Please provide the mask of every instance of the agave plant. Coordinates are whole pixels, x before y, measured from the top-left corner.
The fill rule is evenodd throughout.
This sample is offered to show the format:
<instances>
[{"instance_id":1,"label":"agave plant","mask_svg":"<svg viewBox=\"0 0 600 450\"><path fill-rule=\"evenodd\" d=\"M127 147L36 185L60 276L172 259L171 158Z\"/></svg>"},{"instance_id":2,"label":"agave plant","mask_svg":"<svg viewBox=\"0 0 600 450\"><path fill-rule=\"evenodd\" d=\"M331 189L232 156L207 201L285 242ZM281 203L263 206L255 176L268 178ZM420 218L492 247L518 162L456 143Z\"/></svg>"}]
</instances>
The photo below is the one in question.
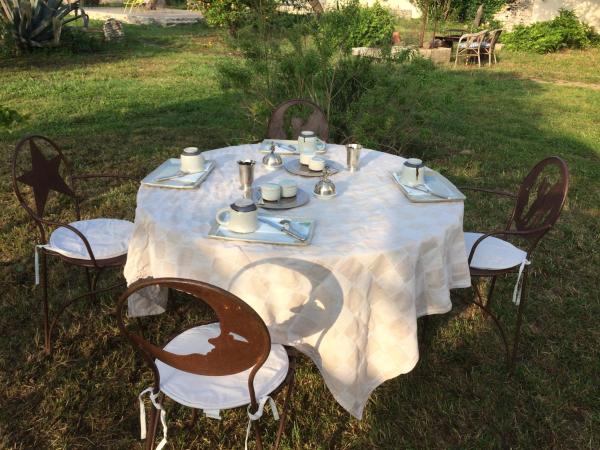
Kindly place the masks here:
<instances>
[{"instance_id":1,"label":"agave plant","mask_svg":"<svg viewBox=\"0 0 600 450\"><path fill-rule=\"evenodd\" d=\"M26 47L40 47L58 45L60 39L62 28L64 24L80 18L84 19L84 25L87 25L87 16L83 12L79 14L79 1L63 4L63 0L0 0L3 15L5 19L12 23L13 33L19 45ZM65 19L71 12L75 12L75 16Z\"/></svg>"}]
</instances>

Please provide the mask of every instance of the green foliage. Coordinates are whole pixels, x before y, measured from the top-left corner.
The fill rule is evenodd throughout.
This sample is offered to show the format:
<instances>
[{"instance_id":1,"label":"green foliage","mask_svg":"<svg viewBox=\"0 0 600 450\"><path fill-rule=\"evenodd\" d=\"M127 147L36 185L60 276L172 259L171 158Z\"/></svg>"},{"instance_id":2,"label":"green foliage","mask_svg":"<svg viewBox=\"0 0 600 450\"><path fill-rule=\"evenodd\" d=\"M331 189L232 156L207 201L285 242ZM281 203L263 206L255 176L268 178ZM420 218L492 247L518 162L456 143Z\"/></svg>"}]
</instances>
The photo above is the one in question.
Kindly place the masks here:
<instances>
[{"instance_id":1,"label":"green foliage","mask_svg":"<svg viewBox=\"0 0 600 450\"><path fill-rule=\"evenodd\" d=\"M381 40L359 41L349 41L348 37L339 33L336 38L332 37L334 23L340 26L340 31L350 31L350 26L348 9L369 10L368 18L373 11L377 14L385 10L379 6L368 8L356 8L357 4L353 3L338 11L323 14L319 17L309 16L291 22L283 16L259 17L258 21L241 29L232 43L242 55L241 60L228 60L219 65L220 86L242 93L245 110L258 128L262 129L273 107L282 101L291 98L303 98L312 99L324 109L332 126L333 138L340 140L350 133L347 119L357 100L377 83L379 74L384 73L409 57L409 53L402 53L391 58L389 51L380 63L368 58L358 58L351 55L349 51L352 45L374 45ZM391 32L385 36L388 42ZM373 31L370 36L377 36Z\"/></svg>"},{"instance_id":2,"label":"green foliage","mask_svg":"<svg viewBox=\"0 0 600 450\"><path fill-rule=\"evenodd\" d=\"M22 121L22 116L16 111L12 109L0 105L0 129L6 129L10 131L11 127L18 123Z\"/></svg>"},{"instance_id":3,"label":"green foliage","mask_svg":"<svg viewBox=\"0 0 600 450\"><path fill-rule=\"evenodd\" d=\"M320 18L318 26L321 39L331 40L332 44L348 50L354 47L382 47L390 44L392 34L394 30L395 20L390 11L377 2L371 7L360 6L359 0L350 0L337 9L328 11Z\"/></svg>"},{"instance_id":4,"label":"green foliage","mask_svg":"<svg viewBox=\"0 0 600 450\"><path fill-rule=\"evenodd\" d=\"M509 1L505 0L452 0L452 13L458 20L465 21L474 19L478 8L482 3L484 6L484 18L491 19L494 13L496 12Z\"/></svg>"},{"instance_id":5,"label":"green foliage","mask_svg":"<svg viewBox=\"0 0 600 450\"><path fill-rule=\"evenodd\" d=\"M12 32L12 28L9 22L5 20L0 15L0 58L5 57L10 57L15 55L18 49Z\"/></svg>"},{"instance_id":6,"label":"green foliage","mask_svg":"<svg viewBox=\"0 0 600 450\"><path fill-rule=\"evenodd\" d=\"M253 16L259 11L263 13L273 13L276 7L280 2L275 0L187 0L187 8L191 10L197 10L202 11L208 24L212 26L228 28L232 35L236 33L238 29L250 22Z\"/></svg>"},{"instance_id":7,"label":"green foliage","mask_svg":"<svg viewBox=\"0 0 600 450\"><path fill-rule=\"evenodd\" d=\"M13 33L17 43L20 47L29 48L55 46L59 44L63 24L70 20L65 20L66 16L77 9L79 5L77 1L70 3L63 4L63 0L50 0L46 1L38 0L11 0L0 0L5 19L12 22Z\"/></svg>"},{"instance_id":8,"label":"green foliage","mask_svg":"<svg viewBox=\"0 0 600 450\"><path fill-rule=\"evenodd\" d=\"M68 49L74 54L85 53L92 53L101 49L103 42L102 38L98 35L78 27L64 27L63 29L61 41L61 46Z\"/></svg>"},{"instance_id":9,"label":"green foliage","mask_svg":"<svg viewBox=\"0 0 600 450\"><path fill-rule=\"evenodd\" d=\"M600 43L600 35L591 27L579 20L572 10L561 9L558 16L550 21L538 22L528 26L517 26L512 33L504 35L502 41L506 49L511 50L541 53L555 52L566 48L577 49L583 49Z\"/></svg>"}]
</instances>

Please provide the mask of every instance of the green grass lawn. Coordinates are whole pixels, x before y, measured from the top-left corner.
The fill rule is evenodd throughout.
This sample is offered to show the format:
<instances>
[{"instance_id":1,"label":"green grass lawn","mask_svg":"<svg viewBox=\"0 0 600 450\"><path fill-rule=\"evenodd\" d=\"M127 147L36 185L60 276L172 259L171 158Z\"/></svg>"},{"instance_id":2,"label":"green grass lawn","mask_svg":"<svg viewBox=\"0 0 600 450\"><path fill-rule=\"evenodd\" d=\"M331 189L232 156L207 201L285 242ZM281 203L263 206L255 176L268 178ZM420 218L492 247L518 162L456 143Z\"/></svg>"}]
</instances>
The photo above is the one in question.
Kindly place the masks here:
<instances>
[{"instance_id":1,"label":"green grass lawn","mask_svg":"<svg viewBox=\"0 0 600 450\"><path fill-rule=\"evenodd\" d=\"M300 365L293 417L287 431L284 448L355 448L598 448L600 444L600 397L598 393L600 366L600 300L597 288L600 256L600 91L532 82L527 76L597 83L598 50L532 57L515 54L505 56L496 68L477 70L438 69L420 81L421 94L415 108L422 112L418 139L402 151L407 155L421 156L459 185L467 184L514 189L531 165L547 155L558 154L567 159L572 175L571 191L563 216L537 253L522 340L521 361L512 379L505 376L500 341L491 325L475 310L458 305L449 314L433 317L421 343L421 360L412 372L389 381L375 390L362 421L353 420L332 398L313 364L305 358ZM126 26L127 41L92 55L49 53L0 63L0 104L17 110L25 119L10 131L0 131L0 284L3 291L0 312L0 448L14 449L47 448L140 448L137 394L150 383L151 375L119 335L113 313L115 296L103 295L97 305L82 303L64 316L51 359L42 355L41 321L33 281L33 228L13 196L8 163L16 141L25 133L38 132L56 140L80 172L123 172L140 177L188 144L210 149L261 138L240 110L240 97L220 89L215 76L215 63L231 56L217 33L200 25L163 28ZM187 410L168 403L171 448L241 448L246 424L244 411L229 414L219 423L203 419L195 430L178 429L188 417ZM134 219L136 185L126 185L92 197L85 216L114 216ZM508 204L470 197L466 203L465 229L499 224ZM83 287L83 275L76 270L54 265L54 293L64 298ZM498 311L510 323L516 312L510 301L513 278L500 283Z\"/></svg>"}]
</instances>

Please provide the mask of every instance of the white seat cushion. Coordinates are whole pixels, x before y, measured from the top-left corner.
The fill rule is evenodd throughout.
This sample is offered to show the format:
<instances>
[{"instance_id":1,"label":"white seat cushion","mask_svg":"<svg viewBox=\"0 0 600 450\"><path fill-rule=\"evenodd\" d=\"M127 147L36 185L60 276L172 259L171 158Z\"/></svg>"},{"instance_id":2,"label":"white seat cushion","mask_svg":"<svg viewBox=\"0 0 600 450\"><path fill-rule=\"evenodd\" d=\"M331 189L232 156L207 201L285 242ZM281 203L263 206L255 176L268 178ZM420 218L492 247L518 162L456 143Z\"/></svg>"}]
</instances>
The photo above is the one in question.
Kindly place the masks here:
<instances>
[{"instance_id":1,"label":"white seat cushion","mask_svg":"<svg viewBox=\"0 0 600 450\"><path fill-rule=\"evenodd\" d=\"M204 376L182 371L156 360L156 364L160 375L160 390L172 399L183 405L204 410L217 410L233 408L249 404L250 400L248 388L248 379L251 369L233 375L221 376ZM289 361L287 353L282 345L272 343L270 354L266 362L259 370L255 377L254 384L257 399L270 394L274 390L283 382L287 374L289 366ZM189 329L177 336L163 348L172 353L183 355L195 353L205 354L215 347L207 340L216 337L220 334L220 327L218 322Z\"/></svg>"},{"instance_id":2,"label":"white seat cushion","mask_svg":"<svg viewBox=\"0 0 600 450\"><path fill-rule=\"evenodd\" d=\"M96 259L106 259L120 256L127 253L129 241L133 231L134 224L125 220L98 218L73 222L69 224L81 232L89 242ZM58 227L50 236L48 249L72 258L89 260L90 256L81 238L72 231L64 227Z\"/></svg>"},{"instance_id":3,"label":"white seat cushion","mask_svg":"<svg viewBox=\"0 0 600 450\"><path fill-rule=\"evenodd\" d=\"M497 270L508 269L520 265L526 259L527 253L508 242L490 235L478 244L470 266L474 268L486 270ZM467 256L469 255L474 244L483 234L479 233L466 232L464 233Z\"/></svg>"}]
</instances>

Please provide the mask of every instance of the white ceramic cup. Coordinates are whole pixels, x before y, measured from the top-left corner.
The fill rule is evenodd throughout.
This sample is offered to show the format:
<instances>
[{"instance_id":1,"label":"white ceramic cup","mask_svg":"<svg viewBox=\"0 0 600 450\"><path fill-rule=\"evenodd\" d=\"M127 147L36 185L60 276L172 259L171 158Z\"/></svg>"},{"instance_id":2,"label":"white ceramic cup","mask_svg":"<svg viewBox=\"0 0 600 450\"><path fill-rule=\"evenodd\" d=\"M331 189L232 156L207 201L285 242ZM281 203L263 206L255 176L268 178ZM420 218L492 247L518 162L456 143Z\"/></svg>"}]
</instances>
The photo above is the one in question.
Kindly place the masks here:
<instances>
[{"instance_id":1,"label":"white ceramic cup","mask_svg":"<svg viewBox=\"0 0 600 450\"><path fill-rule=\"evenodd\" d=\"M296 181L291 179L285 179L281 181L280 181L279 185L281 186L281 196L285 198L289 198L293 197L297 195L298 186Z\"/></svg>"},{"instance_id":2,"label":"white ceramic cup","mask_svg":"<svg viewBox=\"0 0 600 450\"><path fill-rule=\"evenodd\" d=\"M312 157L312 158L309 163L309 169L312 171L322 171L325 165L325 159L321 157Z\"/></svg>"},{"instance_id":3,"label":"white ceramic cup","mask_svg":"<svg viewBox=\"0 0 600 450\"><path fill-rule=\"evenodd\" d=\"M266 183L260 186L262 199L268 201L278 201L281 197L281 185L274 183Z\"/></svg>"},{"instance_id":4,"label":"white ceramic cup","mask_svg":"<svg viewBox=\"0 0 600 450\"><path fill-rule=\"evenodd\" d=\"M309 164L311 160L315 155L315 154L313 151L312 153L308 152L301 152L300 155L300 163L304 165L309 165Z\"/></svg>"},{"instance_id":5,"label":"white ceramic cup","mask_svg":"<svg viewBox=\"0 0 600 450\"><path fill-rule=\"evenodd\" d=\"M425 167L421 159L414 158L410 158L405 161L400 174L401 182L406 185L410 186L414 186L424 184L425 178Z\"/></svg>"},{"instance_id":6,"label":"white ceramic cup","mask_svg":"<svg viewBox=\"0 0 600 450\"><path fill-rule=\"evenodd\" d=\"M235 233L253 233L258 227L258 213L256 205L250 199L239 199L228 207L220 209L216 215L216 221L222 226Z\"/></svg>"},{"instance_id":7,"label":"white ceramic cup","mask_svg":"<svg viewBox=\"0 0 600 450\"><path fill-rule=\"evenodd\" d=\"M184 172L191 173L195 173L203 171L205 167L205 161L203 156L197 147L186 147L183 151L180 157L181 169Z\"/></svg>"},{"instance_id":8,"label":"white ceramic cup","mask_svg":"<svg viewBox=\"0 0 600 450\"><path fill-rule=\"evenodd\" d=\"M310 153L314 154L317 149L317 139L315 133L312 131L302 131L298 137L298 148L300 152Z\"/></svg>"}]
</instances>

